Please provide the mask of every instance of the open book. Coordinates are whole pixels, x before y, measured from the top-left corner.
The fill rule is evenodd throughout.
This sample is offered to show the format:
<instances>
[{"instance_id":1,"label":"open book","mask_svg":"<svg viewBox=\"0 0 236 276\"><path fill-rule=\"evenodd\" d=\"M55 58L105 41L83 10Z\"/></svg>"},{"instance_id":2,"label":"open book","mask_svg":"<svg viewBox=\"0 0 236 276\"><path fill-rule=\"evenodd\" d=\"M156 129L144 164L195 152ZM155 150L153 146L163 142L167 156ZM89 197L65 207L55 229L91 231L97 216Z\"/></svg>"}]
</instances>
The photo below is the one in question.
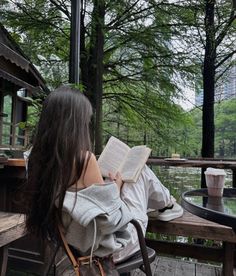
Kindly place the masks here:
<instances>
[{"instance_id":1,"label":"open book","mask_svg":"<svg viewBox=\"0 0 236 276\"><path fill-rule=\"evenodd\" d=\"M111 136L109 140L99 158L98 162L101 172L104 177L109 177L109 173L115 174L119 171L124 182L136 182L150 154L151 149L144 145L136 146L131 148L127 145L115 137Z\"/></svg>"}]
</instances>

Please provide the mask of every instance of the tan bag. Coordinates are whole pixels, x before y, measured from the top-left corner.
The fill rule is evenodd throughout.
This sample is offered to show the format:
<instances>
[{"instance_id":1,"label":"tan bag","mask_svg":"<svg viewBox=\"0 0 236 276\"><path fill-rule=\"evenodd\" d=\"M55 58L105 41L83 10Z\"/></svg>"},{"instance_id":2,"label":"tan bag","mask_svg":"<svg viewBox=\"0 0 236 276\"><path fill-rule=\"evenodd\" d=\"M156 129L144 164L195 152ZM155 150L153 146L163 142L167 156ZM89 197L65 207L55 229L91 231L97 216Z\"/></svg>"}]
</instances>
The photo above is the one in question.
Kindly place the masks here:
<instances>
[{"instance_id":1,"label":"tan bag","mask_svg":"<svg viewBox=\"0 0 236 276\"><path fill-rule=\"evenodd\" d=\"M63 233L62 227L60 226L59 225L59 230L61 238L62 239L65 250L73 266L74 271L76 276L119 276L119 274L116 268L111 255L106 257L98 258L100 257L93 256L92 259L88 256L84 256L76 258L71 251Z\"/></svg>"}]
</instances>

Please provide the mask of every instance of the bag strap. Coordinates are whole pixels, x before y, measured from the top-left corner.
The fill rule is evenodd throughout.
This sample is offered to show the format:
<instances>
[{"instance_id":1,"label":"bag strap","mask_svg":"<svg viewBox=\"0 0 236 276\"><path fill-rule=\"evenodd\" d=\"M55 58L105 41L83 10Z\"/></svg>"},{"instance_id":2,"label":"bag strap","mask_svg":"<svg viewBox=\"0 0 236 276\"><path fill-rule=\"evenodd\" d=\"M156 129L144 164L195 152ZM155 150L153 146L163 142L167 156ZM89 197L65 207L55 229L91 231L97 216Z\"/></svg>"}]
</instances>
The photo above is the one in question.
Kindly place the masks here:
<instances>
[{"instance_id":1,"label":"bag strap","mask_svg":"<svg viewBox=\"0 0 236 276\"><path fill-rule=\"evenodd\" d=\"M79 268L79 264L76 260L71 250L70 249L65 237L64 232L63 234L63 229L61 225L58 226L58 227L61 238L63 242L64 247L69 258L73 266L74 270L76 274L76 276L80 276ZM96 263L98 267L101 274L101 276L105 276L105 272L101 264L99 259L100 258L96 259ZM82 261L85 260L86 260L89 258L86 256L78 258Z\"/></svg>"},{"instance_id":2,"label":"bag strap","mask_svg":"<svg viewBox=\"0 0 236 276\"><path fill-rule=\"evenodd\" d=\"M73 266L74 270L76 274L76 276L80 276L79 269L79 265L74 256L71 250L70 249L65 237L64 232L63 234L63 229L61 225L58 225L59 232L62 240L63 242L64 247L69 258Z\"/></svg>"}]
</instances>

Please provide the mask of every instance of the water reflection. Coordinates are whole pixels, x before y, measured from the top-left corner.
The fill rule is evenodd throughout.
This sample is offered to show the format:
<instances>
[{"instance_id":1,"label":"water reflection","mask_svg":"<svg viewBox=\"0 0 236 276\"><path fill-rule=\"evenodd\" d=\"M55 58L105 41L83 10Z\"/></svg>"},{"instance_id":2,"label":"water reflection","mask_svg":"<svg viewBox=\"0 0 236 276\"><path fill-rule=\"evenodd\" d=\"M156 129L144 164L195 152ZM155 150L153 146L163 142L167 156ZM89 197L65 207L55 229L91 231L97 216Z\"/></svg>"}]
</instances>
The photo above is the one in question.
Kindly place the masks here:
<instances>
[{"instance_id":1,"label":"water reflection","mask_svg":"<svg viewBox=\"0 0 236 276\"><path fill-rule=\"evenodd\" d=\"M203 207L210 209L214 211L221 212L229 215L234 216L236 215L236 198L235 196L229 197L215 197L209 196L195 195L191 195L186 197L187 201L192 203L193 204L198 206Z\"/></svg>"},{"instance_id":2,"label":"water reflection","mask_svg":"<svg viewBox=\"0 0 236 276\"><path fill-rule=\"evenodd\" d=\"M180 201L181 194L186 191L192 190L193 189L197 189L201 188L201 168L195 168L177 167L157 166L151 165L152 169L162 182L170 191L173 196L175 196L178 201ZM230 170L226 170L227 175L225 181L225 187L228 188L232 187L232 171Z\"/></svg>"},{"instance_id":3,"label":"water reflection","mask_svg":"<svg viewBox=\"0 0 236 276\"><path fill-rule=\"evenodd\" d=\"M224 205L223 198L221 197L211 197L209 196L206 203L206 208L208 208L212 210L220 212L224 212Z\"/></svg>"}]
</instances>

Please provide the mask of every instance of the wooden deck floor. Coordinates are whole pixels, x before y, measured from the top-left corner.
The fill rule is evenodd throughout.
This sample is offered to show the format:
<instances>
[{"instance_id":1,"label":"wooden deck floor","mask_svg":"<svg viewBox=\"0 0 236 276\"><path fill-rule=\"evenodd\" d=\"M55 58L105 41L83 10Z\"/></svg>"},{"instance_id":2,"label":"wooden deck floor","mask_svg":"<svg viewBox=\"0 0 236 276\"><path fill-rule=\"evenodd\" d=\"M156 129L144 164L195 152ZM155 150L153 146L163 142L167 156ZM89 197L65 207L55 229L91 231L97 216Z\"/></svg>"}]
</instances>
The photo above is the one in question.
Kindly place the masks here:
<instances>
[{"instance_id":1,"label":"wooden deck floor","mask_svg":"<svg viewBox=\"0 0 236 276\"><path fill-rule=\"evenodd\" d=\"M221 274L221 267L219 266L215 266L206 264L198 263L176 259L164 257L159 257L159 255L151 265L153 276L220 276ZM145 275L142 271L138 270L137 270L133 272L132 271L132 276L141 276Z\"/></svg>"},{"instance_id":2,"label":"wooden deck floor","mask_svg":"<svg viewBox=\"0 0 236 276\"><path fill-rule=\"evenodd\" d=\"M153 276L221 276L221 267L217 266L200 263L171 258L158 256L155 260L151 265ZM12 271L8 271L7 276L37 276L38 274L27 273ZM131 276L146 276L141 270L136 270L131 273ZM65 276L74 275L73 271L72 274L68 273L62 274ZM234 271L234 276L236 276L236 271Z\"/></svg>"}]
</instances>

